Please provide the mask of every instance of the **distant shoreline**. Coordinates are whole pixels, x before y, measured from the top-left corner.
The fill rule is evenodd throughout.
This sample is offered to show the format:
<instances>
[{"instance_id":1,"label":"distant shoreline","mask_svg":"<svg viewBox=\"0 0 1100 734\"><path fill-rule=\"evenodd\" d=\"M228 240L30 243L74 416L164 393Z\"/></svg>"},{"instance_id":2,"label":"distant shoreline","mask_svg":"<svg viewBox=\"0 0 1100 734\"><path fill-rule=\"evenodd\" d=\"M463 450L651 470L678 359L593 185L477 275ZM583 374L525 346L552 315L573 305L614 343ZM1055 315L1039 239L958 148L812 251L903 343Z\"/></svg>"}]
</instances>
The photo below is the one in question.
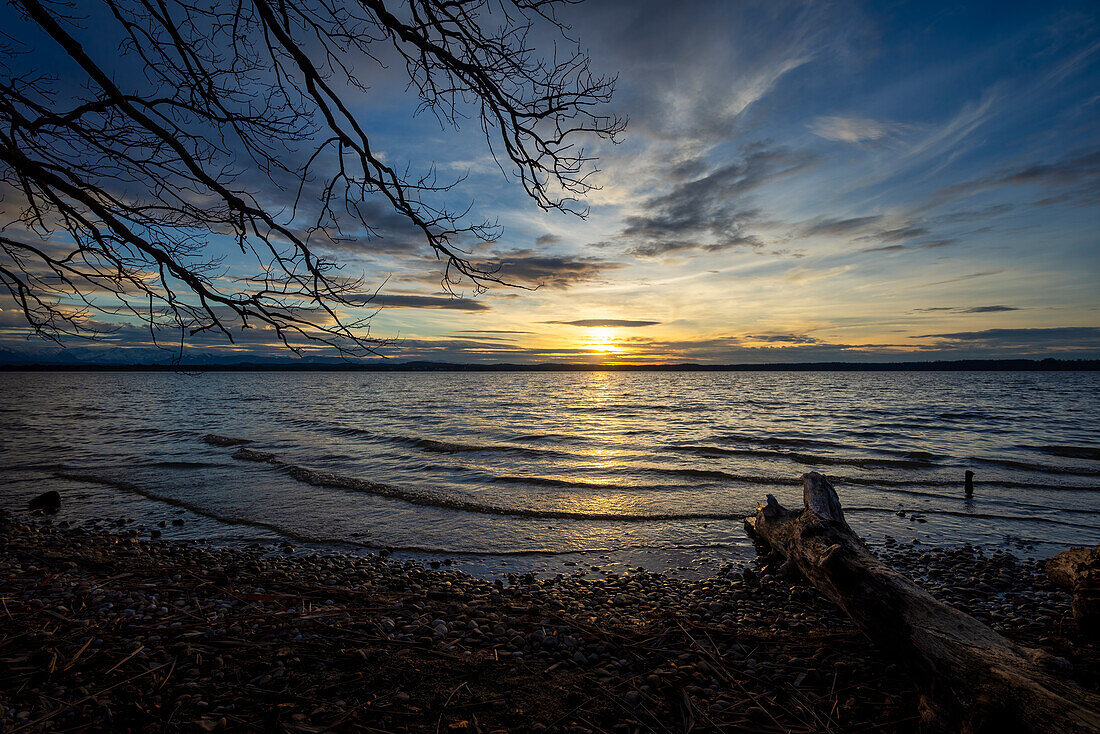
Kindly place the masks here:
<instances>
[{"instance_id":1,"label":"distant shoreline","mask_svg":"<svg viewBox=\"0 0 1100 734\"><path fill-rule=\"evenodd\" d=\"M12 363L0 364L0 372L874 372L956 372L979 371L1100 371L1100 360L1069 360L1048 358L1041 359L928 361L924 362L870 362L866 363L838 362L733 364L598 364L564 363L518 364L509 363L473 364L422 361L357 364L348 362L244 362L217 364L107 364Z\"/></svg>"}]
</instances>

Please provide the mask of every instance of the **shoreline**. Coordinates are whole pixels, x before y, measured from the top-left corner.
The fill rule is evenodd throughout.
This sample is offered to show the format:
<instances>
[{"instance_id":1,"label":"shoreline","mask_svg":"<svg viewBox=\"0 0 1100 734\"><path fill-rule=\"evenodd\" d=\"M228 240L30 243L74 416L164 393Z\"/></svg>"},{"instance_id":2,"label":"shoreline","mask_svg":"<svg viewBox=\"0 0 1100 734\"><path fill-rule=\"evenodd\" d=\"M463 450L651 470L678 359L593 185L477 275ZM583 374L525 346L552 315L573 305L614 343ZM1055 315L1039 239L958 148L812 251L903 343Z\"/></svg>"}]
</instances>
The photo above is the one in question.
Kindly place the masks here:
<instances>
[{"instance_id":1,"label":"shoreline","mask_svg":"<svg viewBox=\"0 0 1100 734\"><path fill-rule=\"evenodd\" d=\"M58 524L23 514L0 513L0 571L7 580L2 609L7 628L0 652L0 731L50 731L84 727L96 729L467 731L683 731L690 723L698 731L816 731L919 730L917 693L902 670L869 645L836 608L801 581L780 577L771 569L724 567L711 576L689 580L646 571L605 574L603 578L514 574L495 581L375 555L279 553L279 545L245 548L156 539ZM1100 683L1100 650L1072 627L1069 597L1047 581L1038 562L970 548L893 547L877 551L895 568L1011 638L1071 660L1076 682L1095 691Z\"/></svg>"}]
</instances>

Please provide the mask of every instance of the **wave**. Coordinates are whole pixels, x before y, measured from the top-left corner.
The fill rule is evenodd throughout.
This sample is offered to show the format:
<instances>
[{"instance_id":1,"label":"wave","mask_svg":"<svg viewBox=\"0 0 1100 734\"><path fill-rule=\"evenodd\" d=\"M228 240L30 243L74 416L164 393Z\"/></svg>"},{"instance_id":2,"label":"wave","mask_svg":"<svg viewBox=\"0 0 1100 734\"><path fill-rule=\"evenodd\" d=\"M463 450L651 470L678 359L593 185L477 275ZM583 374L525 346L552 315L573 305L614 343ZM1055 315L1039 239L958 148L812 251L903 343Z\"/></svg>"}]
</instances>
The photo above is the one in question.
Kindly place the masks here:
<instances>
[{"instance_id":1,"label":"wave","mask_svg":"<svg viewBox=\"0 0 1100 734\"><path fill-rule=\"evenodd\" d=\"M746 483L770 485L790 485L797 484L801 481L796 477L779 478L773 477L740 475L718 470L707 470L683 468L649 467L640 467L636 470L642 473L693 478L737 481Z\"/></svg>"},{"instance_id":2,"label":"wave","mask_svg":"<svg viewBox=\"0 0 1100 734\"><path fill-rule=\"evenodd\" d=\"M938 466L932 458L934 455L921 452L910 452L904 455L910 458L897 459L870 457L845 457L827 456L788 451L772 451L752 449L729 449L700 445L674 445L663 448L668 451L706 456L721 456L726 455L765 458L784 458L807 466L853 466L862 468L915 469Z\"/></svg>"},{"instance_id":3,"label":"wave","mask_svg":"<svg viewBox=\"0 0 1100 734\"><path fill-rule=\"evenodd\" d=\"M150 465L158 468L181 469L197 469L212 468L219 465L209 462L178 460L171 460L167 461L154 461Z\"/></svg>"},{"instance_id":4,"label":"wave","mask_svg":"<svg viewBox=\"0 0 1100 734\"><path fill-rule=\"evenodd\" d=\"M245 448L241 448L233 454L233 458L274 465L296 480L313 486L359 492L406 502L411 504L471 513L530 518L583 520L612 520L622 522L639 522L673 520L741 520L749 513L715 513L711 512L681 513L617 513L525 508L497 505L425 489L403 487L311 469L279 460L274 454Z\"/></svg>"},{"instance_id":5,"label":"wave","mask_svg":"<svg viewBox=\"0 0 1100 734\"><path fill-rule=\"evenodd\" d=\"M1100 476L1100 468L1086 467L1057 466L1006 459L993 459L977 457L971 457L968 461L1014 469L1044 473L1080 476Z\"/></svg>"},{"instance_id":6,"label":"wave","mask_svg":"<svg viewBox=\"0 0 1100 734\"><path fill-rule=\"evenodd\" d=\"M543 477L505 476L493 476L489 481L497 483L552 487L587 489L638 489L635 487L610 483L591 482L576 480L565 480Z\"/></svg>"},{"instance_id":7,"label":"wave","mask_svg":"<svg viewBox=\"0 0 1100 734\"><path fill-rule=\"evenodd\" d=\"M471 444L416 437L393 437L393 441L416 447L424 451L436 453L468 453L491 452L509 453L533 456L569 456L567 452L551 449L534 448L504 444Z\"/></svg>"},{"instance_id":8,"label":"wave","mask_svg":"<svg viewBox=\"0 0 1100 734\"><path fill-rule=\"evenodd\" d=\"M138 495L150 500L163 503L224 524L257 528L267 530L294 542L369 550L382 550L412 554L489 557L557 556L607 553L624 550L623 546L574 549L559 551L544 549L506 549L489 551L421 546L397 546L338 537L311 535L274 523L232 515L219 514L197 504L159 494L145 487L123 480L87 472L57 472L55 476L70 480L103 485ZM690 549L727 546L723 544L702 545L673 544L668 547L680 549ZM624 546L630 550L665 547L640 544Z\"/></svg>"},{"instance_id":9,"label":"wave","mask_svg":"<svg viewBox=\"0 0 1100 734\"><path fill-rule=\"evenodd\" d=\"M223 447L237 446L250 443L250 440L236 437L228 437L211 433L203 435L201 441L212 446Z\"/></svg>"},{"instance_id":10,"label":"wave","mask_svg":"<svg viewBox=\"0 0 1100 734\"><path fill-rule=\"evenodd\" d=\"M50 459L44 458L42 459L30 459L26 461L6 464L4 468L4 473L12 473L20 471L31 471L35 470L47 472L55 472L64 468L64 464ZM22 479L17 481L23 481Z\"/></svg>"},{"instance_id":11,"label":"wave","mask_svg":"<svg viewBox=\"0 0 1100 734\"><path fill-rule=\"evenodd\" d=\"M972 420L976 419L985 420L995 420L997 416L978 411L955 411L953 412L944 412L938 413L936 417L942 420Z\"/></svg>"},{"instance_id":12,"label":"wave","mask_svg":"<svg viewBox=\"0 0 1100 734\"><path fill-rule=\"evenodd\" d=\"M699 488L704 485L697 484L641 485L625 483L603 482L596 482L572 479L559 479L547 477L502 475L504 476L492 476L488 481L495 483L569 489L592 490L602 490L626 492L652 492L692 490Z\"/></svg>"},{"instance_id":13,"label":"wave","mask_svg":"<svg viewBox=\"0 0 1100 734\"><path fill-rule=\"evenodd\" d=\"M1042 453L1054 456L1069 458L1074 458L1100 461L1100 448L1085 446L1030 446L1024 445L1020 447L1030 449Z\"/></svg>"},{"instance_id":14,"label":"wave","mask_svg":"<svg viewBox=\"0 0 1100 734\"><path fill-rule=\"evenodd\" d=\"M728 433L714 434L710 440L755 445L801 448L806 447L833 448L853 448L850 444L820 439L798 438L790 438L774 436L761 437L749 434Z\"/></svg>"},{"instance_id":15,"label":"wave","mask_svg":"<svg viewBox=\"0 0 1100 734\"><path fill-rule=\"evenodd\" d=\"M1023 502L1016 498L990 497L984 497L977 501L985 505L995 505L1049 512L1086 515L1100 515L1100 509L1096 510L1070 507L1065 507L1058 505ZM920 491L916 489L909 489L893 486L880 486L876 488L881 492L927 499L941 499L957 502L962 498L957 494L948 494L931 491ZM838 479L834 484L843 487L844 483Z\"/></svg>"},{"instance_id":16,"label":"wave","mask_svg":"<svg viewBox=\"0 0 1100 734\"><path fill-rule=\"evenodd\" d=\"M221 515L213 512L200 505L173 497L166 497L134 483L89 472L61 471L55 474L60 478L109 486L178 508L184 509L197 515L218 521L226 524L262 528L298 542L313 542L311 538L295 531L270 523L254 519L230 515ZM348 544L356 544L350 540Z\"/></svg>"},{"instance_id":17,"label":"wave","mask_svg":"<svg viewBox=\"0 0 1100 734\"><path fill-rule=\"evenodd\" d=\"M964 483L960 480L944 479L940 480L932 479L921 479L917 480L855 477L846 477L830 475L829 479L835 483L841 483L872 487L880 486L889 487L925 486L932 487L962 487ZM1010 480L989 479L979 478L976 482L976 486L984 486L1008 489L1031 489L1065 491L1100 491L1100 487L1094 486L1079 486Z\"/></svg>"},{"instance_id":18,"label":"wave","mask_svg":"<svg viewBox=\"0 0 1100 734\"><path fill-rule=\"evenodd\" d=\"M620 522L645 522L679 520L743 520L748 512L733 513L698 512L694 513L617 513L525 508L496 505L471 499L424 490L398 487L363 479L316 471L295 465L283 465L285 472L294 479L315 486L355 491L404 501L411 504L479 514L544 519L597 520L610 520Z\"/></svg>"},{"instance_id":19,"label":"wave","mask_svg":"<svg viewBox=\"0 0 1100 734\"><path fill-rule=\"evenodd\" d=\"M478 444L434 439L415 436L387 435L371 430L318 419L286 418L285 422L307 429L348 437L356 437L413 447L427 452L447 454L462 453L505 453L535 456L568 456L566 452L551 449L492 443ZM574 437L557 434L525 434L515 436L514 441L525 441L568 440L577 443L587 441L585 437ZM229 446L237 444L217 444Z\"/></svg>"},{"instance_id":20,"label":"wave","mask_svg":"<svg viewBox=\"0 0 1100 734\"><path fill-rule=\"evenodd\" d=\"M1100 526L1092 524L1085 524L1032 515L1009 515L990 513L981 513L940 509L925 509L913 510L912 513L921 516L931 516L940 515L980 520L1003 520L1049 524L1075 528L1100 531ZM867 513L892 513L897 511L891 508L869 507L847 507L843 508L845 514L862 512Z\"/></svg>"},{"instance_id":21,"label":"wave","mask_svg":"<svg viewBox=\"0 0 1100 734\"><path fill-rule=\"evenodd\" d=\"M273 464L278 463L276 458L273 453L259 451L246 448L241 448L232 454L232 458L240 460L262 463L266 463Z\"/></svg>"}]
</instances>

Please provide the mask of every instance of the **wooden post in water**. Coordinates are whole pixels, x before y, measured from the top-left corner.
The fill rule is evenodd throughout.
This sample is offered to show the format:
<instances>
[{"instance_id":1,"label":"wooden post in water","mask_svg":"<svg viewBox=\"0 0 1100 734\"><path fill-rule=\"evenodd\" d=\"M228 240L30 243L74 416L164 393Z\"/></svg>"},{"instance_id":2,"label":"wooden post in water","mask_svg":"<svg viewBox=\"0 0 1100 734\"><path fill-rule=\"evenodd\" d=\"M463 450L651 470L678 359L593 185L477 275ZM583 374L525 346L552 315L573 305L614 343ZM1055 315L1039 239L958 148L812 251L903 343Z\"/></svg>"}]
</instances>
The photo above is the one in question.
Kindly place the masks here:
<instances>
[{"instance_id":1,"label":"wooden post in water","mask_svg":"<svg viewBox=\"0 0 1100 734\"><path fill-rule=\"evenodd\" d=\"M973 497L974 488L973 483L974 472L968 469L965 473L965 494L967 498Z\"/></svg>"}]
</instances>

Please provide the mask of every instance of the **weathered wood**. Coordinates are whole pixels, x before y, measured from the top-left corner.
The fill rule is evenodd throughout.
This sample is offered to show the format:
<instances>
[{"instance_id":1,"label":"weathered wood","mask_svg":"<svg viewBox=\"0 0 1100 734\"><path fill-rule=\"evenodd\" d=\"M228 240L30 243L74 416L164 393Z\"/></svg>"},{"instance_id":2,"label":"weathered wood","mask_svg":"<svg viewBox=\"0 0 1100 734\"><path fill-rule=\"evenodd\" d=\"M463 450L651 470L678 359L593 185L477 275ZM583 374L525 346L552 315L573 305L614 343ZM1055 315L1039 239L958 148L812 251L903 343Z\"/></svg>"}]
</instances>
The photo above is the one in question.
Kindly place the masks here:
<instances>
[{"instance_id":1,"label":"weathered wood","mask_svg":"<svg viewBox=\"0 0 1100 734\"><path fill-rule=\"evenodd\" d=\"M1100 697L1068 682L1068 663L1047 653L1017 645L968 615L944 603L877 559L846 523L837 493L824 476L816 472L803 475L804 510L786 510L771 496L744 525L754 539L795 566L820 591L839 606L868 638L894 659L912 669L924 693L927 717L954 732L1100 732Z\"/></svg>"},{"instance_id":2,"label":"weathered wood","mask_svg":"<svg viewBox=\"0 0 1100 734\"><path fill-rule=\"evenodd\" d=\"M1092 634L1100 634L1100 545L1093 549L1083 548L1074 548L1064 552L1048 560L1046 567L1047 575L1053 583L1073 593L1072 608L1075 620L1081 629Z\"/></svg>"}]
</instances>

